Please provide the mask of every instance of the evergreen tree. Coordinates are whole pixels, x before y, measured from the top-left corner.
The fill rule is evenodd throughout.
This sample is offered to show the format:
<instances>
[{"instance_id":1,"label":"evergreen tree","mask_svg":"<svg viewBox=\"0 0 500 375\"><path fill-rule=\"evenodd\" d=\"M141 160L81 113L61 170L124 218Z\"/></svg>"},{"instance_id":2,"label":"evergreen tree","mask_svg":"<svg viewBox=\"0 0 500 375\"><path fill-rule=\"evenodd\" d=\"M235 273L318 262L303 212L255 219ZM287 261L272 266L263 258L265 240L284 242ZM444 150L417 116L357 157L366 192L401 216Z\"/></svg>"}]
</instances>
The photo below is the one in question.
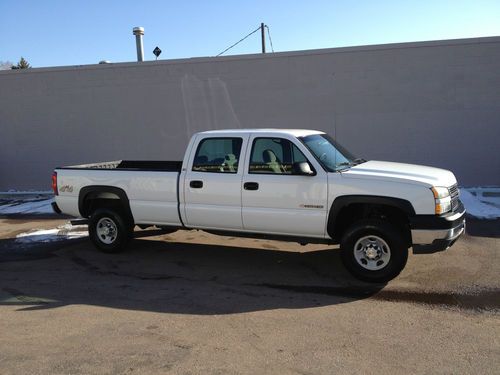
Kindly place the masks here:
<instances>
[{"instance_id":1,"label":"evergreen tree","mask_svg":"<svg viewBox=\"0 0 500 375\"><path fill-rule=\"evenodd\" d=\"M23 58L25 57L21 57L21 58L17 65L13 66L12 65L12 69L26 69L31 68L31 65Z\"/></svg>"}]
</instances>

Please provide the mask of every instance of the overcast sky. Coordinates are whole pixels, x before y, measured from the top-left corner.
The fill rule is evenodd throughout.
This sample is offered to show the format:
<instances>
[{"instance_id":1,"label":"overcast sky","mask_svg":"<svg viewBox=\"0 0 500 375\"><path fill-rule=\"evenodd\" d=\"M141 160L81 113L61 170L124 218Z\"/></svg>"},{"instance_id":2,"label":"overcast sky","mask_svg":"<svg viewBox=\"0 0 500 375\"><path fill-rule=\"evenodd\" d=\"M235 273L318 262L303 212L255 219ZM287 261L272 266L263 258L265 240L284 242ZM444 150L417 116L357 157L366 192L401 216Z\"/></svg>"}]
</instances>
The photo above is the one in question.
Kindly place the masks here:
<instances>
[{"instance_id":1,"label":"overcast sky","mask_svg":"<svg viewBox=\"0 0 500 375\"><path fill-rule=\"evenodd\" d=\"M132 61L136 60L135 41L131 31L134 26L144 26L145 55L147 60L154 59L152 51L157 44L163 51L161 59L206 56L214 56L259 26L261 21L269 25L275 51L284 51L373 44L493 36L500 36L500 0L442 1L438 0L360 1L296 1L292 0L218 1L214 0L198 1L183 0L173 1L52 0L18 1L0 0L0 61L17 62L22 55L35 67L92 64L104 59L114 62ZM225 55L260 52L260 35L256 33Z\"/></svg>"}]
</instances>

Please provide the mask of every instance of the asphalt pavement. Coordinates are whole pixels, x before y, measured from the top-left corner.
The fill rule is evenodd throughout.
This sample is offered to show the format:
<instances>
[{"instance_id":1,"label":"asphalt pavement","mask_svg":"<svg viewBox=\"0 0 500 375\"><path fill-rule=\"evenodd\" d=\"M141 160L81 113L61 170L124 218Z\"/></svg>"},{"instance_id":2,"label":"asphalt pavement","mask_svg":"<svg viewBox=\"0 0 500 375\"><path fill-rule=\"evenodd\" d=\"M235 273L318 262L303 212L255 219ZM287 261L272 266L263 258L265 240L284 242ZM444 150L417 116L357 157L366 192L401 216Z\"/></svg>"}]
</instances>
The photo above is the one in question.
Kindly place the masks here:
<instances>
[{"instance_id":1,"label":"asphalt pavement","mask_svg":"<svg viewBox=\"0 0 500 375\"><path fill-rule=\"evenodd\" d=\"M48 216L20 216L0 218L0 369L2 374L100 374L133 373L212 374L451 373L500 373L500 220L468 220L468 232L448 251L431 255L410 255L407 266L399 277L385 285L365 284L354 279L343 269L337 247L216 236L199 231L181 231L167 235L151 231L140 231L125 253L106 255L95 250L86 237L72 239L60 238L28 241L15 237L32 230L56 228L67 221Z\"/></svg>"}]
</instances>

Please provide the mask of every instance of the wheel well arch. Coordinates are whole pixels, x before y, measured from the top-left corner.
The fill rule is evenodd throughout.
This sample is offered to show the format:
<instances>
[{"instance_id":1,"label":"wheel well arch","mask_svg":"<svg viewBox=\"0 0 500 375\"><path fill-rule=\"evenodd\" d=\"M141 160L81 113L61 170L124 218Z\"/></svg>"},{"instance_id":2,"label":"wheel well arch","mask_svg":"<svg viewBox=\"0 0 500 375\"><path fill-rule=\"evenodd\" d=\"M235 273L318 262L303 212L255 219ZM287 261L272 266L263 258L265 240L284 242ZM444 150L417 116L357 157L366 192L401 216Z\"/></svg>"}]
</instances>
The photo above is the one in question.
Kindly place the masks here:
<instances>
[{"instance_id":1,"label":"wheel well arch","mask_svg":"<svg viewBox=\"0 0 500 375\"><path fill-rule=\"evenodd\" d=\"M338 196L332 204L328 217L327 230L328 234L334 241L339 242L345 230L354 222L361 219L373 217L378 217L386 219L395 225L403 228L409 245L411 245L411 233L409 227L409 217L415 216L415 211L412 205L409 201L399 198L379 196L358 195Z\"/></svg>"},{"instance_id":2,"label":"wheel well arch","mask_svg":"<svg viewBox=\"0 0 500 375\"><path fill-rule=\"evenodd\" d=\"M128 197L126 193L123 189L114 186L97 185L87 186L81 189L79 193L78 206L81 217L89 217L96 208L104 207L112 207L121 210L126 217L127 218L133 221L133 216L131 211Z\"/></svg>"}]
</instances>

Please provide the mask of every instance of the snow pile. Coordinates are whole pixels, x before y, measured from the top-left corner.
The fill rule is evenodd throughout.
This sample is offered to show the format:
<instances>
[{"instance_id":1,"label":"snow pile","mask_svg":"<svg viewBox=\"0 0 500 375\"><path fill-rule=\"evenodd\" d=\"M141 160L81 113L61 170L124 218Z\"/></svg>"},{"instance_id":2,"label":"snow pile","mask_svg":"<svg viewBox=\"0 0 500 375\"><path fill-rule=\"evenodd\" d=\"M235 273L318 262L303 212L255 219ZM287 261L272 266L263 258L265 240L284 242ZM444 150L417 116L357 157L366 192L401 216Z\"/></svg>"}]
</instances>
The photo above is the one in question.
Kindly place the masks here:
<instances>
[{"instance_id":1,"label":"snow pile","mask_svg":"<svg viewBox=\"0 0 500 375\"><path fill-rule=\"evenodd\" d=\"M87 226L83 225L73 226L68 223L53 229L38 229L16 235L16 242L21 243L45 242L50 242L75 239L83 237L88 236Z\"/></svg>"},{"instance_id":2,"label":"snow pile","mask_svg":"<svg viewBox=\"0 0 500 375\"><path fill-rule=\"evenodd\" d=\"M482 189L477 189L473 188L469 189L465 189L461 188L460 191L460 199L464 205L466 209L468 214L477 218L484 219L493 219L500 218L500 197L496 197L494 196L490 197L482 195Z\"/></svg>"},{"instance_id":3,"label":"snow pile","mask_svg":"<svg viewBox=\"0 0 500 375\"><path fill-rule=\"evenodd\" d=\"M54 200L52 197L44 197L37 196L33 197L22 197L11 199L0 199L0 215L15 214L50 214L54 213L51 204Z\"/></svg>"}]
</instances>

